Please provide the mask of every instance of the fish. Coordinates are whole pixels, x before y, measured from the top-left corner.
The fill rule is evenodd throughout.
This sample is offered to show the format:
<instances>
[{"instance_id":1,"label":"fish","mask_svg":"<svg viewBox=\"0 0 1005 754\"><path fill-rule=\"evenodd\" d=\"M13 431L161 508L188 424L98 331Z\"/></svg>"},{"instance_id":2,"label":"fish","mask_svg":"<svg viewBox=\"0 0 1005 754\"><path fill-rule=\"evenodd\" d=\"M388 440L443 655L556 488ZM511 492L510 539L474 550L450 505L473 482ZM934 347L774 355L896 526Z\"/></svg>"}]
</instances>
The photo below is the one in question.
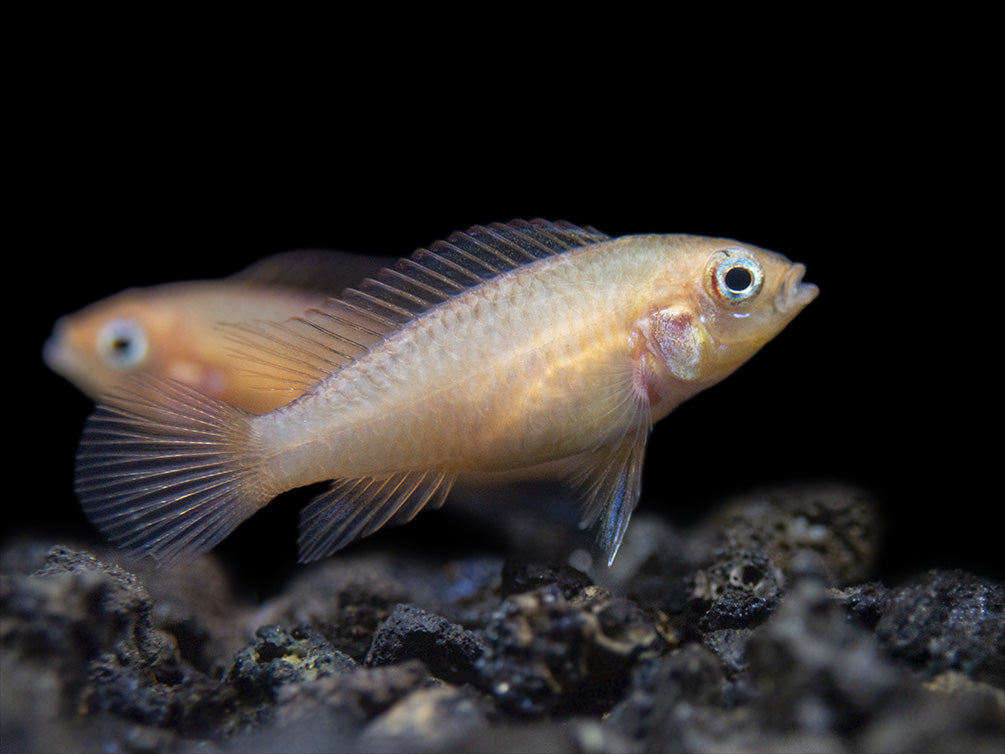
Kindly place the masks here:
<instances>
[{"instance_id":1,"label":"fish","mask_svg":"<svg viewBox=\"0 0 1005 754\"><path fill-rule=\"evenodd\" d=\"M142 374L180 381L211 397L215 397L255 413L265 413L298 397L301 391L279 379L270 379L235 354L228 335L216 325L257 320L285 320L322 305L345 288L373 274L396 259L324 250L297 250L272 255L227 278L168 283L125 290L59 319L43 348L43 362L94 400L111 391L128 376Z\"/></svg>"},{"instance_id":2,"label":"fish","mask_svg":"<svg viewBox=\"0 0 1005 754\"><path fill-rule=\"evenodd\" d=\"M305 388L300 398L259 416L178 383L142 378L105 398L86 422L76 461L75 486L85 514L109 540L165 565L191 559L215 546L246 519L287 489L329 482L300 512L297 556L302 563L324 558L389 523L407 523L422 509L440 507L457 479L533 474L548 466L571 488L580 506L580 527L595 529L597 546L612 564L640 496L643 461L651 427L687 399L727 377L783 329L818 293L817 286L802 281L806 268L776 253L728 239L678 234L642 234L612 238L591 227L540 219L474 226L418 250L344 292L339 298L289 321L230 328L236 344Z\"/></svg>"}]
</instances>

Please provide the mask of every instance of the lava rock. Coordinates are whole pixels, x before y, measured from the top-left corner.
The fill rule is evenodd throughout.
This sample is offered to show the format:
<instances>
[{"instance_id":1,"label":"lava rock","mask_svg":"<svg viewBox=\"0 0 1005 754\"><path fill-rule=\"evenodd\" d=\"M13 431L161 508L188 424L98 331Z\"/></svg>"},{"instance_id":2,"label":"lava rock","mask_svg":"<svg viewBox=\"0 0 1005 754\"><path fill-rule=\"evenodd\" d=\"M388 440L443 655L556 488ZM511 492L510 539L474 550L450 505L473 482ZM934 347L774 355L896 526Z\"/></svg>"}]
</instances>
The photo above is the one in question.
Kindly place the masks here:
<instances>
[{"instance_id":1,"label":"lava rock","mask_svg":"<svg viewBox=\"0 0 1005 754\"><path fill-rule=\"evenodd\" d=\"M4 576L0 586L0 644L4 649L3 683L31 672L48 677L40 686L48 691L44 698L30 696L40 681L14 688L4 686L4 697L21 699L28 693L33 715L51 718L106 713L121 721L130 721L150 727L170 727L178 734L200 735L217 725L232 705L233 693L183 660L173 637L154 627L151 620L152 600L137 576L84 552L59 547L51 549L43 566L29 576Z\"/></svg>"},{"instance_id":2,"label":"lava rock","mask_svg":"<svg viewBox=\"0 0 1005 754\"><path fill-rule=\"evenodd\" d=\"M724 549L717 551L715 561L696 571L692 577L692 592L687 611L694 616L694 626L703 633L723 629L751 628L765 621L778 603L783 592L783 581L780 573L769 558L761 552L744 548L734 550Z\"/></svg>"},{"instance_id":3,"label":"lava rock","mask_svg":"<svg viewBox=\"0 0 1005 754\"><path fill-rule=\"evenodd\" d=\"M179 659L170 637L157 631L150 621L151 603L148 593L135 576L115 566L100 561L88 554L57 547L51 550L43 567L29 576L5 576L0 585L0 608L4 617L0 638L6 659L14 656L20 661L38 664L47 672L52 672L60 689L61 705L64 710L76 710L88 684L90 663L108 655L116 656L122 663L143 669L153 677L178 678Z\"/></svg>"},{"instance_id":4,"label":"lava rock","mask_svg":"<svg viewBox=\"0 0 1005 754\"><path fill-rule=\"evenodd\" d=\"M700 638L701 644L715 654L721 664L723 670L727 677L736 678L746 672L748 668L746 652L747 643L755 630L743 628L734 629L729 628L707 631Z\"/></svg>"},{"instance_id":5,"label":"lava rock","mask_svg":"<svg viewBox=\"0 0 1005 754\"><path fill-rule=\"evenodd\" d=\"M730 552L749 550L769 561L782 575L788 575L792 564L800 554L811 553L819 558L830 586L841 586L859 582L869 577L877 556L881 530L875 501L869 493L859 488L836 484L795 484L770 488L745 494L726 503L718 514L706 524L720 531L723 550Z\"/></svg>"},{"instance_id":6,"label":"lava rock","mask_svg":"<svg viewBox=\"0 0 1005 754\"><path fill-rule=\"evenodd\" d=\"M504 600L483 633L487 649L477 662L482 685L506 711L522 715L560 714L595 712L609 709L626 687L633 664L644 654L662 652L666 647L665 628L658 617L623 598L615 598L599 587L586 588L573 600L567 599L558 583L513 596Z\"/></svg>"},{"instance_id":7,"label":"lava rock","mask_svg":"<svg viewBox=\"0 0 1005 754\"><path fill-rule=\"evenodd\" d=\"M695 540L707 547L704 556L690 556L695 565L688 570L686 561L678 560L673 583L678 589L664 588L661 607L672 614L683 614L681 633L687 639L698 639L712 632L751 629L766 621L779 604L789 580L801 577L807 569L821 576L830 585L840 585L868 573L877 551L875 506L869 496L857 489L837 485L797 485L758 492L732 500L704 525L714 531L698 531Z\"/></svg>"},{"instance_id":8,"label":"lava rock","mask_svg":"<svg viewBox=\"0 0 1005 754\"><path fill-rule=\"evenodd\" d=\"M390 751L433 752L449 749L457 751L467 750L464 745L469 739L480 734L490 726L481 699L447 684L414 691L373 720L359 736L359 746L362 750L380 752Z\"/></svg>"},{"instance_id":9,"label":"lava rock","mask_svg":"<svg viewBox=\"0 0 1005 754\"><path fill-rule=\"evenodd\" d=\"M530 591L540 587L555 584L567 599L575 596L587 587L592 585L593 581L583 572L567 564L559 562L542 563L534 561L522 561L508 560L503 564L501 573L500 594L504 597Z\"/></svg>"},{"instance_id":10,"label":"lava rock","mask_svg":"<svg viewBox=\"0 0 1005 754\"><path fill-rule=\"evenodd\" d=\"M475 665L484 648L477 635L439 616L429 613L414 605L398 604L383 624L377 630L364 664L369 667L398 664L411 659L422 660L434 676L449 682L459 684L474 682L477 677Z\"/></svg>"},{"instance_id":11,"label":"lava rock","mask_svg":"<svg viewBox=\"0 0 1005 754\"><path fill-rule=\"evenodd\" d=\"M964 571L934 571L889 587L868 570L876 543L869 497L834 485L805 485L745 495L695 526L680 527L653 517L636 517L612 569L571 552L570 565L513 558L506 562L490 552L447 559L439 552L362 545L269 583L269 597L253 602L259 583L245 583L239 566L225 572L213 553L182 567L155 570L116 551L61 548L43 555L36 542L20 540L0 551L0 737L8 750L269 752L276 751L683 751L1000 751L1005 729L1001 584Z\"/></svg>"},{"instance_id":12,"label":"lava rock","mask_svg":"<svg viewBox=\"0 0 1005 754\"><path fill-rule=\"evenodd\" d=\"M809 734L835 734L850 730L885 707L889 701L905 694L910 685L905 675L884 658L875 637L848 621L842 608L828 593L824 584L814 579L804 579L795 585L771 620L751 636L746 647L753 687L758 691L753 703L769 727L781 731L798 731Z\"/></svg>"},{"instance_id":13,"label":"lava rock","mask_svg":"<svg viewBox=\"0 0 1005 754\"><path fill-rule=\"evenodd\" d=\"M878 582L868 582L866 583L840 588L831 588L830 593L843 607L849 618L858 625L871 631L875 629L882 616L882 612L887 602L889 591L886 586Z\"/></svg>"},{"instance_id":14,"label":"lava rock","mask_svg":"<svg viewBox=\"0 0 1005 754\"><path fill-rule=\"evenodd\" d=\"M350 671L357 666L352 658L334 648L319 631L308 627L285 629L278 626L262 626L256 633L256 641L238 653L227 679L243 702L254 707L277 701L277 690L284 685L305 683L324 676Z\"/></svg>"},{"instance_id":15,"label":"lava rock","mask_svg":"<svg viewBox=\"0 0 1005 754\"><path fill-rule=\"evenodd\" d=\"M411 601L408 584L402 583L386 561L348 556L343 559L332 559L311 566L296 574L286 588L257 612L256 618L261 625L314 626L331 645L360 663L364 661L376 631L397 604Z\"/></svg>"},{"instance_id":16,"label":"lava rock","mask_svg":"<svg viewBox=\"0 0 1005 754\"><path fill-rule=\"evenodd\" d=\"M876 632L882 645L894 656L905 660L927 679L946 671L957 670L976 680L983 680L1000 688L1005 687L1005 586L992 580L980 578L968 572L934 570L908 584L891 590L881 610L882 616L876 626Z\"/></svg>"},{"instance_id":17,"label":"lava rock","mask_svg":"<svg viewBox=\"0 0 1005 754\"><path fill-rule=\"evenodd\" d=\"M604 720L605 727L617 730L623 736L636 741L665 742L651 749L662 751L667 750L666 741L679 740L679 711L687 712L698 707L723 710L724 706L726 682L719 659L708 650L696 644L689 644L661 658L647 658L633 670L631 689Z\"/></svg>"},{"instance_id":18,"label":"lava rock","mask_svg":"<svg viewBox=\"0 0 1005 754\"><path fill-rule=\"evenodd\" d=\"M336 740L347 744L363 731L367 724L416 690L440 685L430 675L425 665L419 660L409 660L398 665L371 668L359 667L349 672L320 677L303 683L283 685L277 689L275 720L279 727L293 730L306 726L326 727L325 722L335 721L343 728L342 733Z\"/></svg>"},{"instance_id":19,"label":"lava rock","mask_svg":"<svg viewBox=\"0 0 1005 754\"><path fill-rule=\"evenodd\" d=\"M258 624L311 625L318 629L331 644L360 663L364 662L376 632L398 604L412 604L456 623L462 621L467 625L483 623L487 614L498 602L497 591L502 560L498 558L473 558L461 560L423 559L378 551L364 556L347 554L306 567L296 574L284 590L257 610L254 617Z\"/></svg>"}]
</instances>

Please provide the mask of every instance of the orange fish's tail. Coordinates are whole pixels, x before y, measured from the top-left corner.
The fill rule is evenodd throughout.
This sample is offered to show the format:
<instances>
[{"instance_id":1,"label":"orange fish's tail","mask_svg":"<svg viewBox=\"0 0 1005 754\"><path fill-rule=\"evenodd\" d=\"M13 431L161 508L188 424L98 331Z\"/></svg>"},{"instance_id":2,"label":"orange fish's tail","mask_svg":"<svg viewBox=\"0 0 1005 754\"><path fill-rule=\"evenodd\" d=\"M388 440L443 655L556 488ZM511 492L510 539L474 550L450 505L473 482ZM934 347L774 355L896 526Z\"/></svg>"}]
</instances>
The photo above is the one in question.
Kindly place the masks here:
<instances>
[{"instance_id":1,"label":"orange fish's tail","mask_svg":"<svg viewBox=\"0 0 1005 754\"><path fill-rule=\"evenodd\" d=\"M76 462L75 487L88 519L113 542L166 563L187 560L212 548L272 498L259 473L261 453L251 433L253 414L201 394L180 383L139 378L102 401L86 423Z\"/></svg>"}]
</instances>

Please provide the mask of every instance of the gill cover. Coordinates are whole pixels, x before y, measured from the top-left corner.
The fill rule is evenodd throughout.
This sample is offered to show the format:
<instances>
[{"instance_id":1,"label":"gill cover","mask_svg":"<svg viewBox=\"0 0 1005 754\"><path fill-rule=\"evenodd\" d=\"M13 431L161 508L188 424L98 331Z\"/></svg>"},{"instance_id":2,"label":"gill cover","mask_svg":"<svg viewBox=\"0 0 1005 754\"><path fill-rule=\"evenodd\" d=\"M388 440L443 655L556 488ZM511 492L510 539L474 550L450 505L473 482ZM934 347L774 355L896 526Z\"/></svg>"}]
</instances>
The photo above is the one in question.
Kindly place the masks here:
<instances>
[{"instance_id":1,"label":"gill cover","mask_svg":"<svg viewBox=\"0 0 1005 754\"><path fill-rule=\"evenodd\" d=\"M692 381L700 377L702 358L708 343L708 335L689 307L682 305L660 310L653 314L650 327L661 356L669 369L679 380Z\"/></svg>"}]
</instances>

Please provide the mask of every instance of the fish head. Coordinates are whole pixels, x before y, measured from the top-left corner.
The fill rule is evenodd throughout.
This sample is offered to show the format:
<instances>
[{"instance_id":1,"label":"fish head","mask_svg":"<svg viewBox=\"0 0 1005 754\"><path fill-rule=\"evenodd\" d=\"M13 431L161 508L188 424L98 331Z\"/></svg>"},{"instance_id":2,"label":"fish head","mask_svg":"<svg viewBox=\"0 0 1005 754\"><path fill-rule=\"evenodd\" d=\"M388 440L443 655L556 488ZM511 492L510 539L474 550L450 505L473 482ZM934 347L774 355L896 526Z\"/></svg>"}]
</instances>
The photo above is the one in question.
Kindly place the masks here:
<instances>
[{"instance_id":1,"label":"fish head","mask_svg":"<svg viewBox=\"0 0 1005 754\"><path fill-rule=\"evenodd\" d=\"M165 331L171 326L156 307L148 304L132 291L124 291L58 320L43 349L43 359L48 367L71 382L87 395L96 398L118 384L127 375L149 370L159 359L157 344L163 342Z\"/></svg>"},{"instance_id":2,"label":"fish head","mask_svg":"<svg viewBox=\"0 0 1005 754\"><path fill-rule=\"evenodd\" d=\"M672 273L676 282L664 303L649 315L646 330L672 379L690 386L686 393L691 394L725 378L780 332L819 292L815 285L803 282L805 266L792 262L782 255L732 240L687 236L675 237L681 253L675 254Z\"/></svg>"}]
</instances>

